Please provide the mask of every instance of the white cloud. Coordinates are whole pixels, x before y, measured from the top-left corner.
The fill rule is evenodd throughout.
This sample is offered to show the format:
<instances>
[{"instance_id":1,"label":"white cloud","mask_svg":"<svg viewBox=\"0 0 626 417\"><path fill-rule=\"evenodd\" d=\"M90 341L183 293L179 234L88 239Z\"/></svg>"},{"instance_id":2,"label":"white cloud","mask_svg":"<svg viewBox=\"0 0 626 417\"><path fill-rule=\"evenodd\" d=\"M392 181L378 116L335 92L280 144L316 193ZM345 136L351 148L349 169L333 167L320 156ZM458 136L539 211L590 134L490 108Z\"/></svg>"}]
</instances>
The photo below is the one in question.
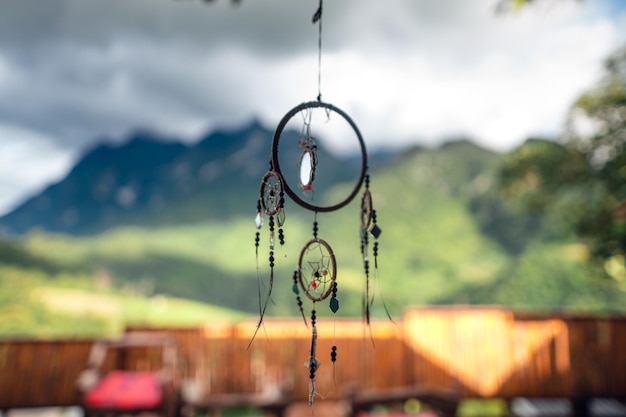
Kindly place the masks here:
<instances>
[{"instance_id":1,"label":"white cloud","mask_svg":"<svg viewBox=\"0 0 626 417\"><path fill-rule=\"evenodd\" d=\"M26 195L39 189L43 184L57 180L67 173L68 167L73 161L75 155L67 150L60 149L54 146L54 141L42 134L17 127L4 125L0 125L0 197L0 215L10 211L17 202Z\"/></svg>"},{"instance_id":2,"label":"white cloud","mask_svg":"<svg viewBox=\"0 0 626 417\"><path fill-rule=\"evenodd\" d=\"M373 42L374 51L350 51L326 57L327 83L324 90L340 94L338 102L350 103L363 114L373 141L382 143L392 138L407 143L417 138L431 142L450 135L465 134L492 148L508 151L530 135L558 132L568 107L580 92L591 85L599 77L601 61L624 37L617 26L607 17L590 20L584 19L585 14L594 14L584 8L565 3L562 7L527 11L519 15L496 17L488 10L489 2L483 2L477 7L459 7L460 14L451 6L451 16L434 13L438 10L431 4L431 13L437 20L420 29L419 22L402 30L402 24L395 28L395 34L401 33L399 45L390 43L390 51L376 51L383 44ZM397 23L410 18L405 13L389 20ZM386 21L383 9L378 9L378 19Z\"/></svg>"}]
</instances>

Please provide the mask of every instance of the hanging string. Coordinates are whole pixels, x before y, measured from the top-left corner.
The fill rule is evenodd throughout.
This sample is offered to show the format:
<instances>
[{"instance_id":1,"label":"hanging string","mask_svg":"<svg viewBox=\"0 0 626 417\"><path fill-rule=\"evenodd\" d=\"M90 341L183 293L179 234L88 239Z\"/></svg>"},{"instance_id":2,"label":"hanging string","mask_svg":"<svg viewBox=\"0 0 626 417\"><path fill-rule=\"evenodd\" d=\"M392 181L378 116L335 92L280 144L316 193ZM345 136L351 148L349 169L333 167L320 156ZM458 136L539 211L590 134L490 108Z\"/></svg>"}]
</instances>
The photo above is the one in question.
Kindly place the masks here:
<instances>
[{"instance_id":1,"label":"hanging string","mask_svg":"<svg viewBox=\"0 0 626 417\"><path fill-rule=\"evenodd\" d=\"M321 69L322 47L322 14L323 0L320 0L319 6L312 19L313 24L319 22L318 39L318 92L317 101L321 101Z\"/></svg>"},{"instance_id":2,"label":"hanging string","mask_svg":"<svg viewBox=\"0 0 626 417\"><path fill-rule=\"evenodd\" d=\"M330 354L332 366L332 374L333 384L335 388L337 387L335 369L335 365L337 358L336 332L336 321L334 318L333 325L333 344L331 348L331 352Z\"/></svg>"},{"instance_id":3,"label":"hanging string","mask_svg":"<svg viewBox=\"0 0 626 417\"><path fill-rule=\"evenodd\" d=\"M316 357L317 334L316 321L316 316L315 303L311 313L311 318L312 334L311 341L310 354L309 359L305 362L305 367L309 369L309 398L308 403L312 407L316 393L316 387L315 382L316 372L320 365L320 361Z\"/></svg>"},{"instance_id":4,"label":"hanging string","mask_svg":"<svg viewBox=\"0 0 626 417\"><path fill-rule=\"evenodd\" d=\"M379 244L377 240L373 244L374 268L374 279L379 292L383 307L386 314L388 318L391 322L395 324L394 320L392 318L385 300L383 294L380 284L378 262ZM372 231L376 234L375 238L377 239L381 232L377 224L377 217L376 210L372 210L372 219L374 227L373 226Z\"/></svg>"},{"instance_id":5,"label":"hanging string","mask_svg":"<svg viewBox=\"0 0 626 417\"><path fill-rule=\"evenodd\" d=\"M257 280L258 294L259 310L259 314L262 312L261 307L262 303L261 298L261 281L258 256L259 254L260 236L260 232L258 231L263 225L262 209L261 204L261 198L257 202L257 214L255 219L257 230L255 234L255 250L256 264Z\"/></svg>"},{"instance_id":6,"label":"hanging string","mask_svg":"<svg viewBox=\"0 0 626 417\"><path fill-rule=\"evenodd\" d=\"M300 294L298 280L298 276L299 272L297 268L293 274L293 283L292 290L296 296L296 301L304 322L307 327L308 327L307 321L305 316L304 314L303 303L301 299Z\"/></svg>"}]
</instances>

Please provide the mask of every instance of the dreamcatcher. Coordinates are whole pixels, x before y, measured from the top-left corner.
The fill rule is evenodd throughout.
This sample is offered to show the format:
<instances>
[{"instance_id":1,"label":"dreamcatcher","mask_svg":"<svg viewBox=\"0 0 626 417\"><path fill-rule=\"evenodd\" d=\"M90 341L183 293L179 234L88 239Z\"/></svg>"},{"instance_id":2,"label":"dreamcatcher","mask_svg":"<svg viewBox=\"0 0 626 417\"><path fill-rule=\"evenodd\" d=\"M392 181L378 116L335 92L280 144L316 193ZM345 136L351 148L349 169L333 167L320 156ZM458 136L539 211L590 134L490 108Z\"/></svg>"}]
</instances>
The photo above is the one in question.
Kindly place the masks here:
<instances>
[{"instance_id":1,"label":"dreamcatcher","mask_svg":"<svg viewBox=\"0 0 626 417\"><path fill-rule=\"evenodd\" d=\"M304 364L309 374L309 404L312 405L316 392L315 381L316 373L321 364L317 356L317 306L325 302L334 316L339 309L336 257L330 243L320 236L318 214L336 211L344 207L354 199L365 182L365 189L362 196L360 214L361 222L360 239L365 275L365 285L363 299L363 317L369 325L373 295L370 281L370 251L373 251L374 269L378 269L378 238L382 232L378 225L370 191L366 148L358 127L346 113L331 104L322 101L319 86L321 77L318 77L318 100L303 103L288 111L278 124L272 140L269 169L262 179L257 207L256 225L259 230L267 217L269 228L269 276L267 293L263 301L259 289L259 309L260 317L255 333L259 330L271 295L274 278L276 232L281 246L286 242L282 227L285 221L285 194L299 206L313 212L312 237L302 247L293 276L292 290L295 295L298 308L305 324L311 326L311 342L309 356ZM329 172L343 171L348 168L331 165L337 162L319 146L318 140L321 134L342 140L345 136L356 140L360 154L360 164L347 174L352 184L347 194L333 199L320 195L320 190L327 186ZM321 64L321 24L322 0L312 22L319 23L319 54ZM334 344L329 355L333 366L337 359L337 348ZM258 271L260 234L257 230L255 241ZM308 322L306 301L312 303ZM329 125L338 126L341 133L329 130ZM371 237L375 242L370 244Z\"/></svg>"},{"instance_id":2,"label":"dreamcatcher","mask_svg":"<svg viewBox=\"0 0 626 417\"><path fill-rule=\"evenodd\" d=\"M281 247L285 242L285 238L282 226L285 221L283 182L279 174L272 170L270 162L270 169L264 176L261 182L259 196L257 203L257 214L255 220L257 229L261 229L264 223L264 215L268 216L269 230L269 246L268 261L270 270L269 275L267 296L263 302L261 298L260 283L259 286L259 311L260 319L255 334L259 329L263 319L268 303L271 299L274 277L275 255L275 243L276 239L275 232L276 226L278 226L278 240ZM260 232L256 231L255 241L257 264L257 275L259 275L258 260L258 254L260 242Z\"/></svg>"}]
</instances>

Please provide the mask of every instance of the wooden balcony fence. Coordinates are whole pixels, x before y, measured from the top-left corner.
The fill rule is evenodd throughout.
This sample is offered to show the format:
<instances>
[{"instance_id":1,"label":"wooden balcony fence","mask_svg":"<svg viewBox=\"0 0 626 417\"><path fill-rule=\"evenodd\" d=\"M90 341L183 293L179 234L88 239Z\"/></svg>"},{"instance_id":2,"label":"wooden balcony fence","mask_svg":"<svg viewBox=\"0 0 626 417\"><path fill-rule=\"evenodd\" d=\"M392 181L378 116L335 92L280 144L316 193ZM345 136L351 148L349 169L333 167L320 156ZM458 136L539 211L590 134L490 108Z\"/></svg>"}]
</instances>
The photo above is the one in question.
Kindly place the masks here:
<instances>
[{"instance_id":1,"label":"wooden balcony fence","mask_svg":"<svg viewBox=\"0 0 626 417\"><path fill-rule=\"evenodd\" d=\"M381 393L403 387L426 388L451 393L458 399L471 398L557 397L576 399L604 397L626 399L626 316L522 315L500 308L443 307L408 309L400 322L376 321L367 329L360 320L318 319L317 357L322 363L317 375L317 393L320 398L340 399L349 392ZM127 332L142 331L166 332L177 340L179 381L186 381L185 389L195 389L206 395L225 393L258 393L280 386L296 401L307 401L309 388L308 370L303 367L310 350L310 331L300 319L286 320L266 319L254 342L248 348L255 326L253 321L236 324L210 323L200 328L128 328ZM0 410L21 407L79 405L79 398L74 384L85 365L94 340L0 340ZM119 366L129 369L151 370L160 368L160 353L148 348L133 348L122 357L113 351L107 359L107 369ZM337 345L337 362L332 364L330 354L332 345Z\"/></svg>"}]
</instances>

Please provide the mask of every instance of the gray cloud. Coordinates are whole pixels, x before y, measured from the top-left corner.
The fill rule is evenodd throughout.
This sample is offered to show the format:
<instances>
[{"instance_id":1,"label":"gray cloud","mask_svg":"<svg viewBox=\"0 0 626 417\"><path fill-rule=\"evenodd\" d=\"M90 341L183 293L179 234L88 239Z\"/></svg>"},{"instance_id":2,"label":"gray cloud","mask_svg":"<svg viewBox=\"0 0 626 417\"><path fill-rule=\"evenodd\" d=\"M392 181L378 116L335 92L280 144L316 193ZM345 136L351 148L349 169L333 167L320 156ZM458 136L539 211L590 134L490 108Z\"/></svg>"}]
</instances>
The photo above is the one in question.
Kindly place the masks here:
<instances>
[{"instance_id":1,"label":"gray cloud","mask_svg":"<svg viewBox=\"0 0 626 417\"><path fill-rule=\"evenodd\" d=\"M0 126L13 132L11 137L29 144L33 136L48 143L66 164L97 139L121 140L130 129L147 128L193 140L210 126L239 123L258 116L272 127L289 108L317 95L317 27L310 22L319 1L245 0L238 7L225 0L208 3L198 0L3 0L0 4ZM532 7L518 15L494 16L495 0L396 0L392 3L375 0L343 0L324 2L322 78L323 96L352 115L371 145L395 143L402 146L418 140L432 142L452 134L468 134L497 149L509 148L531 133L557 130L570 101L597 77L601 58L625 38L624 14L606 13L607 1L563 3L553 8ZM24 185L11 176L13 188L24 186L24 193L60 174L63 164L55 164L53 169L33 169L42 176ZM21 156L9 160L0 150L0 163L7 167L28 164ZM46 160L35 158L39 168Z\"/></svg>"},{"instance_id":2,"label":"gray cloud","mask_svg":"<svg viewBox=\"0 0 626 417\"><path fill-rule=\"evenodd\" d=\"M102 133L116 133L137 126L157 124L156 128L166 128L175 124L201 124L199 119L219 119L237 112L239 99L234 93L255 79L256 68L244 68L246 55L260 66L269 61L300 54L308 31L309 52L314 43L314 27L307 23L315 8L315 3L270 1L249 3L239 9L221 1L210 5L194 1L152 0L113 0L105 2L90 0L52 0L44 2L18 0L0 3L0 43L7 80L0 102L0 119L47 132L72 146ZM309 30L297 30L298 25Z\"/></svg>"}]
</instances>

